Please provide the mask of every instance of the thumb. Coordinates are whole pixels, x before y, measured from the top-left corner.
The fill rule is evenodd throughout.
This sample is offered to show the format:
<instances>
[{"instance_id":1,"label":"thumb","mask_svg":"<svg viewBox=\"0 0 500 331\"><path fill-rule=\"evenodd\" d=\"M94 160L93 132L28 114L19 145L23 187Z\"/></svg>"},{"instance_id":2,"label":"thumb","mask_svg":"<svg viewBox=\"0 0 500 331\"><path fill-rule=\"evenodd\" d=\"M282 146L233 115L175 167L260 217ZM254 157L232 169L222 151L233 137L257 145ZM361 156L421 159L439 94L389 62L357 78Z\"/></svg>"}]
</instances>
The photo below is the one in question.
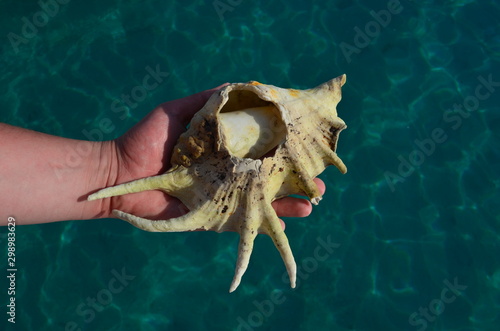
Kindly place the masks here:
<instances>
[{"instance_id":1,"label":"thumb","mask_svg":"<svg viewBox=\"0 0 500 331\"><path fill-rule=\"evenodd\" d=\"M169 117L174 117L184 125L187 125L195 113L199 111L213 94L225 86L229 85L229 83L225 83L217 87L210 89L179 99L167 102L161 105L165 112L168 112Z\"/></svg>"}]
</instances>

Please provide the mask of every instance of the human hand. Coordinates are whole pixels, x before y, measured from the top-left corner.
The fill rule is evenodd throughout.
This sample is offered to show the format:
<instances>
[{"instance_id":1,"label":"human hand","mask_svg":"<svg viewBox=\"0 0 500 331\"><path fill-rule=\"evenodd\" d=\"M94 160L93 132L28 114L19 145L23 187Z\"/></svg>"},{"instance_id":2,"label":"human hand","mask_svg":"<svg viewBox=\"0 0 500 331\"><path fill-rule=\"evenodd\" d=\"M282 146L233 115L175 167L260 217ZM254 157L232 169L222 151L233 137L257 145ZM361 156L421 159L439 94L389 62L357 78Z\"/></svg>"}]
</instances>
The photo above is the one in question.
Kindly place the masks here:
<instances>
[{"instance_id":1,"label":"human hand","mask_svg":"<svg viewBox=\"0 0 500 331\"><path fill-rule=\"evenodd\" d=\"M116 179L110 181L108 187L142 178L153 176L163 173L169 169L172 152L178 138L185 130L187 125L195 113L200 110L214 92L225 85L180 99L161 104L125 134L114 141L115 167L114 175ZM189 210L177 199L159 190L152 190L138 193L123 195L110 198L108 216L114 208L144 218L155 220L164 220L180 216ZM311 203L304 199L288 197L273 202L273 207L279 217L304 217L309 215L312 209ZM314 179L321 193L325 192L325 184L319 179Z\"/></svg>"}]
</instances>

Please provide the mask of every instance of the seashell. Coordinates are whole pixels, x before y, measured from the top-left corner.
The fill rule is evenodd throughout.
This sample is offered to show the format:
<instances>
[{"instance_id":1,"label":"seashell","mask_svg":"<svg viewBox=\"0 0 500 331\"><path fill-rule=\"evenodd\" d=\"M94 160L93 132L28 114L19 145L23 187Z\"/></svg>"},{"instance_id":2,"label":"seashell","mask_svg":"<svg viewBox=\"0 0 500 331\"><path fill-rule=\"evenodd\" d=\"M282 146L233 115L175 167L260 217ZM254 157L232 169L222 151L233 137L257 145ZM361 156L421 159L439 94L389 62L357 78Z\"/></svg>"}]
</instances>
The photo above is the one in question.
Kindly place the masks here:
<instances>
[{"instance_id":1,"label":"seashell","mask_svg":"<svg viewBox=\"0 0 500 331\"><path fill-rule=\"evenodd\" d=\"M231 84L214 93L202 109L195 114L188 129L179 138L171 159L172 168L164 174L137 180L101 190L89 196L88 201L147 190L160 190L180 199L190 211L185 215L169 220L149 220L117 210L112 211L116 216L143 230L157 232L174 232L201 229L218 231L237 231L240 236L235 274L230 289L230 293L237 288L248 265L255 238L259 232L270 236L283 259L293 288L296 282L296 264L287 237L271 204L274 200L293 194L305 194L313 204L318 204L322 197L313 179L329 165L335 165L342 173L346 173L346 167L336 153L338 135L347 126L337 115L336 107L341 98L341 87L345 84L346 76L342 75L312 89L302 90L280 88L255 82Z\"/></svg>"}]
</instances>

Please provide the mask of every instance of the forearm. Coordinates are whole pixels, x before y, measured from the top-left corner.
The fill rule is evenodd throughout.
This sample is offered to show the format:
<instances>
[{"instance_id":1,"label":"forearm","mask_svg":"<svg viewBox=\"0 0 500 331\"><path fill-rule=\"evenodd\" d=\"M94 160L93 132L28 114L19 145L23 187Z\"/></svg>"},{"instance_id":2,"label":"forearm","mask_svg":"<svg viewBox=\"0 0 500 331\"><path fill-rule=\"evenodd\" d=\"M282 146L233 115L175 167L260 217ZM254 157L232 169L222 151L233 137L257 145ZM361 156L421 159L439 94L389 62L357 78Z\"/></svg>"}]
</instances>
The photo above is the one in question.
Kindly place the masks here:
<instances>
[{"instance_id":1,"label":"forearm","mask_svg":"<svg viewBox=\"0 0 500 331\"><path fill-rule=\"evenodd\" d=\"M98 189L114 184L116 164L114 141L104 142L94 142L74 140L53 136L0 123L0 225L6 225L8 216L13 216L18 224L30 224L70 220L76 220L109 217L109 199L88 202L86 198L88 194Z\"/></svg>"}]
</instances>

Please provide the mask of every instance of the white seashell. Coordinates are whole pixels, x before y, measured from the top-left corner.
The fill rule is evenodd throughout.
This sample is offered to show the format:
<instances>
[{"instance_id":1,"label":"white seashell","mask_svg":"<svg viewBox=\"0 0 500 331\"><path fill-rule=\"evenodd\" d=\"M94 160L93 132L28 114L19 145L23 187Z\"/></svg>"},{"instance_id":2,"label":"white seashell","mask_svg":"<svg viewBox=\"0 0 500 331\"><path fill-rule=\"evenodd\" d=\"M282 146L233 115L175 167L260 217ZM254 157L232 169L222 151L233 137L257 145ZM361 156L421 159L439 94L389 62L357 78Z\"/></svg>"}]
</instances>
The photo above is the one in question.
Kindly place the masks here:
<instances>
[{"instance_id":1,"label":"white seashell","mask_svg":"<svg viewBox=\"0 0 500 331\"><path fill-rule=\"evenodd\" d=\"M341 98L341 88L347 78L343 75L311 89L307 90L284 89L255 82L231 84L214 93L207 103L193 118L187 131L181 135L175 147L171 162L173 167L163 175L145 178L101 190L89 196L88 201L147 190L158 189L178 198L187 206L190 212L180 217L167 220L153 221L115 210L114 215L144 230L170 232L202 229L220 232L230 230L240 232L237 264L230 292L237 288L248 265L255 238L259 232L267 234L272 238L283 259L293 288L296 282L296 265L286 236L270 202L292 194L303 193L316 205L322 198L313 179L329 165L334 165L344 174L347 169L336 153L338 135L347 126L337 115L336 107Z\"/></svg>"}]
</instances>

